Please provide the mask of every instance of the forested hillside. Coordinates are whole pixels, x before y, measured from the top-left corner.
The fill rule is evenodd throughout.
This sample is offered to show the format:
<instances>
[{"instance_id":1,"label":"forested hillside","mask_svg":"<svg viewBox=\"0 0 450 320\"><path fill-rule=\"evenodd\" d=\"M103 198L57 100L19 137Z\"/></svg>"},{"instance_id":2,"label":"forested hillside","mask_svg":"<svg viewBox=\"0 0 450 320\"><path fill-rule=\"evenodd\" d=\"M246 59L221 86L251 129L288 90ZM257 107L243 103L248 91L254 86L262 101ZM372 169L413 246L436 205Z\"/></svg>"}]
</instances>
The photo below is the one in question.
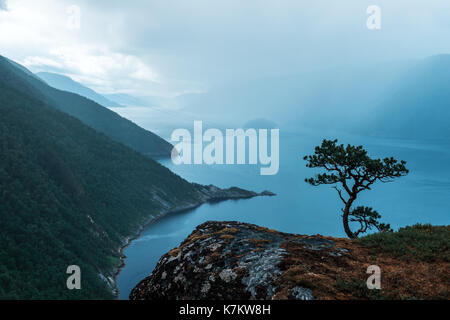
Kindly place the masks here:
<instances>
[{"instance_id":1,"label":"forested hillside","mask_svg":"<svg viewBox=\"0 0 450 320\"><path fill-rule=\"evenodd\" d=\"M146 155L154 157L169 157L173 146L153 133L144 129L93 101L79 95L69 92L59 90L49 86L44 82L28 72L24 67L12 63L4 57L0 56L0 83L11 85L15 87L21 93L30 93L54 108L69 114L80 120L84 123L114 140L122 143Z\"/></svg>"},{"instance_id":2,"label":"forested hillside","mask_svg":"<svg viewBox=\"0 0 450 320\"><path fill-rule=\"evenodd\" d=\"M67 299L112 298L112 292L98 274L111 275L112 270L119 262L118 248L126 237L136 230L140 224L161 209L189 202L198 197L198 186L187 182L153 160L95 131L76 119L49 106L49 100L42 100L48 92L56 93L57 99L67 99L75 109L81 97L47 88L47 92L41 93L31 85L17 88L28 83L2 67L0 88L0 299ZM80 265L82 272L82 289L69 291L66 287L66 268L70 265ZM86 99L86 105L94 104ZM0 62L4 67L5 62L2 58Z\"/></svg>"}]
</instances>

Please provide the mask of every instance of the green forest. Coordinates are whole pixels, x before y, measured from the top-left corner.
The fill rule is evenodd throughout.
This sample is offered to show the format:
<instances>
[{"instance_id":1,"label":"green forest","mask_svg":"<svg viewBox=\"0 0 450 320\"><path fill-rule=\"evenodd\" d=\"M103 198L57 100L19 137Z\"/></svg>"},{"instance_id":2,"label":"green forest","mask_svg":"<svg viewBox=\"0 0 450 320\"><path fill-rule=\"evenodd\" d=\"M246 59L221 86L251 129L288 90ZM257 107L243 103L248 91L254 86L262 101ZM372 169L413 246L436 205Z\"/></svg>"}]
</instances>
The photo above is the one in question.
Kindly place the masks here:
<instances>
[{"instance_id":1,"label":"green forest","mask_svg":"<svg viewBox=\"0 0 450 320\"><path fill-rule=\"evenodd\" d=\"M42 80L20 65L14 64L5 58L0 56L1 81L7 82L21 93L27 94L31 94L52 107L70 115L80 120L85 124L99 132L104 134L115 141L120 142L146 155L157 157L169 157L172 149L172 145L155 134L140 127L134 123L120 116L114 112L82 96L69 92L56 89L48 85Z\"/></svg>"},{"instance_id":2,"label":"green forest","mask_svg":"<svg viewBox=\"0 0 450 320\"><path fill-rule=\"evenodd\" d=\"M133 233L143 222L166 206L179 205L198 197L197 185L189 183L148 157L90 128L77 119L54 108L44 96L13 73L5 60L0 60L0 271L0 299L113 299L112 291L101 278L99 274L110 275L119 262L118 250L125 237ZM70 265L80 265L82 274L82 290L68 290L66 286L66 268Z\"/></svg>"}]
</instances>

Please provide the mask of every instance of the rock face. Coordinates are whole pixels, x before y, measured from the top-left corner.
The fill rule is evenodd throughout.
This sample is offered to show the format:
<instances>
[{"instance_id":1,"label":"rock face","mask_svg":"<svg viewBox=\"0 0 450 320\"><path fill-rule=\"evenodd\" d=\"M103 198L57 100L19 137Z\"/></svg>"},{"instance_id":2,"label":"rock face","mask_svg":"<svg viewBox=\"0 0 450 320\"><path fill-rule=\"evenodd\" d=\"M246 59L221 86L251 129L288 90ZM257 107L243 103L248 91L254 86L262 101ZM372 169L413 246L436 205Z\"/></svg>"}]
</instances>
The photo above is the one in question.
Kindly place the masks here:
<instances>
[{"instance_id":1,"label":"rock face","mask_svg":"<svg viewBox=\"0 0 450 320\"><path fill-rule=\"evenodd\" d=\"M115 280L121 269L125 266L123 250L128 247L131 242L139 237L149 224L153 222L157 219L168 214L179 212L188 211L196 208L205 203L215 203L228 200L250 199L251 198L260 196L265 197L275 196L277 194L266 190L259 193L235 187L224 189L219 188L213 185L205 185L193 184L196 189L198 196L194 198L190 201L186 201L176 206L173 206L169 203L158 196L154 195L153 199L161 205L164 209L160 211L159 215L153 216L145 223L132 235L123 239L122 246L118 249L121 256L120 259L120 265L113 270L113 281L108 281L108 275L100 275L101 279L105 281L112 289L113 294L118 298L118 289Z\"/></svg>"},{"instance_id":2,"label":"rock face","mask_svg":"<svg viewBox=\"0 0 450 320\"><path fill-rule=\"evenodd\" d=\"M417 298L424 299L449 298L448 285L448 261L403 260L395 258L392 254L381 253L376 255L358 241L320 236L306 236L283 233L249 224L237 222L208 222L199 226L179 247L172 250L162 257L151 275L139 283L130 294L131 300L162 299L210 300L223 299L243 300L254 299L294 299L301 300L324 299L392 299ZM366 283L368 277L367 268L372 265L378 265L383 272L382 281L382 290L368 290Z\"/></svg>"},{"instance_id":3,"label":"rock face","mask_svg":"<svg viewBox=\"0 0 450 320\"><path fill-rule=\"evenodd\" d=\"M301 283L295 284L280 283L280 278L286 270L286 262L295 250L302 250L313 256L318 256L314 260L321 260L325 257L330 260L338 259L348 251L337 246L333 241L320 237L305 237L286 234L239 222L207 222L196 229L183 243L180 247L172 250L161 259L151 276L142 281L130 294L130 299L260 299L285 298L307 300L315 299L312 290ZM294 245L295 249L290 248L287 244Z\"/></svg>"}]
</instances>

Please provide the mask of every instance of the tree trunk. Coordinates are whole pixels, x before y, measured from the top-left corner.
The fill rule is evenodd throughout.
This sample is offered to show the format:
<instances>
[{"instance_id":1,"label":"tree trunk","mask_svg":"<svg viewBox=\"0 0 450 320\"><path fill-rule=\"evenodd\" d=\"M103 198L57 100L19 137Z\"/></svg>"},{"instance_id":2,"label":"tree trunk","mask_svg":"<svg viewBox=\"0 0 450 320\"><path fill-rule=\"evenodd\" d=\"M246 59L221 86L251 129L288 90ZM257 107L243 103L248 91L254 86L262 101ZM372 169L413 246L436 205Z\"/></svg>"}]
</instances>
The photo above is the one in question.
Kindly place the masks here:
<instances>
[{"instance_id":1,"label":"tree trunk","mask_svg":"<svg viewBox=\"0 0 450 320\"><path fill-rule=\"evenodd\" d=\"M349 222L348 215L349 217L350 209L352 204L356 198L352 197L351 197L346 204L343 215L343 221L344 229L347 235L350 239L354 239L357 238L356 236L351 230L349 226Z\"/></svg>"}]
</instances>

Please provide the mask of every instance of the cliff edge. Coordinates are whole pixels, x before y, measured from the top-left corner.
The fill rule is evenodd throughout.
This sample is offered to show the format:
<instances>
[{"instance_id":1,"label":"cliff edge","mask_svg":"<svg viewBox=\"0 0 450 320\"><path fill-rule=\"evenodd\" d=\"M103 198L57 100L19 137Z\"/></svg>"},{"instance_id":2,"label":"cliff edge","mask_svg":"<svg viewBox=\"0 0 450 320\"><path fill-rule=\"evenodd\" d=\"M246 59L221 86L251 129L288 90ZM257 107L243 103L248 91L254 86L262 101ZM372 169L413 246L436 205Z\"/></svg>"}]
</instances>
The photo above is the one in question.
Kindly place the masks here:
<instances>
[{"instance_id":1,"label":"cliff edge","mask_svg":"<svg viewBox=\"0 0 450 320\"><path fill-rule=\"evenodd\" d=\"M416 226L404 228L395 233L372 235L360 240L352 240L319 236L307 236L283 233L249 224L237 222L208 222L201 225L177 248L173 249L162 257L152 274L137 285L130 294L131 300L160 299L297 299L301 300L324 299L449 299L449 227ZM371 275L366 273L369 265L378 265L381 270L381 290L369 290L366 284L367 278Z\"/></svg>"}]
</instances>

